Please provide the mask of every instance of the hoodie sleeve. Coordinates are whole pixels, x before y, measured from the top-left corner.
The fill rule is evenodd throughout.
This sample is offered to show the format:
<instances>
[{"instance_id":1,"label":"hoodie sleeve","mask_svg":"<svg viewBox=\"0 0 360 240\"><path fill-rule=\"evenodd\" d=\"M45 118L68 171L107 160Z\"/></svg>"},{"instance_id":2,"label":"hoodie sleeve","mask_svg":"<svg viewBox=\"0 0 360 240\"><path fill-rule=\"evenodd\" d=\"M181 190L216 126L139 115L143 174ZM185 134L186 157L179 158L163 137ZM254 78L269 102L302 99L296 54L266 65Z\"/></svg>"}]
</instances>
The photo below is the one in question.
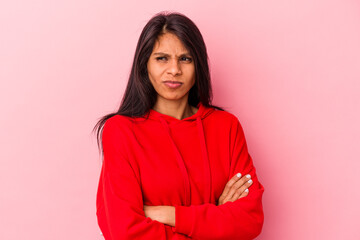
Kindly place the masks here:
<instances>
[{"instance_id":1,"label":"hoodie sleeve","mask_svg":"<svg viewBox=\"0 0 360 240\"><path fill-rule=\"evenodd\" d=\"M219 206L209 203L200 205L182 206L175 206L175 227L172 228L173 231L187 235L194 239L203 240L214 240L253 239L261 233L264 217L262 203L262 197L264 189L257 177L255 168L253 164L252 159L248 152L247 146L243 130L238 119L234 119L230 133L230 154L231 158L229 179L239 172L243 175L247 174L251 174L251 178L254 182L249 188L249 194L245 197L236 200L232 202L227 202Z\"/></svg>"},{"instance_id":2,"label":"hoodie sleeve","mask_svg":"<svg viewBox=\"0 0 360 240\"><path fill-rule=\"evenodd\" d=\"M139 182L139 176L135 173L139 171L135 163L130 160L127 156L125 146L126 141L124 132L129 131L126 127L126 123L121 123L110 118L106 122L103 129L102 141L103 147L104 158L101 170L97 194L96 213L99 226L103 235L106 240L124 240L133 239L166 240L165 225L157 221L153 221L150 217L145 217L143 209L143 203L142 194Z\"/></svg>"}]
</instances>

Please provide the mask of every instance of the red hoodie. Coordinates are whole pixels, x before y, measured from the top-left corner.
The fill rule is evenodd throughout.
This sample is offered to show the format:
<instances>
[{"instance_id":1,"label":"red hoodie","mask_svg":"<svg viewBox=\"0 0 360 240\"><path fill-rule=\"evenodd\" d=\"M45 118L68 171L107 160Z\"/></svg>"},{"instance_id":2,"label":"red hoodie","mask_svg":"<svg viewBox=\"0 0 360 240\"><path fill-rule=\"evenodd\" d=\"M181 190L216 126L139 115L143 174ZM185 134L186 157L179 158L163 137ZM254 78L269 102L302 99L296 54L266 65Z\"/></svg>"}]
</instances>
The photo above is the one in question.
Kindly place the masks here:
<instances>
[{"instance_id":1,"label":"red hoodie","mask_svg":"<svg viewBox=\"0 0 360 240\"><path fill-rule=\"evenodd\" d=\"M262 204L262 197L264 190L256 175L256 171L248 151L243 130L237 117L229 112L206 107L199 102L198 110L194 115L180 120L151 109L149 113L149 118L142 117L132 118L120 115L116 115L108 119L104 125L102 139L104 158L101 170L97 194L96 205L97 209L96 213L99 226L106 240L139 239L154 240L177 239L219 240L252 239L261 233L264 218ZM251 174L252 184L249 188L248 196L217 206L217 202L226 184L236 173ZM175 228L144 216L143 205L155 206L160 205L175 206Z\"/></svg>"}]
</instances>

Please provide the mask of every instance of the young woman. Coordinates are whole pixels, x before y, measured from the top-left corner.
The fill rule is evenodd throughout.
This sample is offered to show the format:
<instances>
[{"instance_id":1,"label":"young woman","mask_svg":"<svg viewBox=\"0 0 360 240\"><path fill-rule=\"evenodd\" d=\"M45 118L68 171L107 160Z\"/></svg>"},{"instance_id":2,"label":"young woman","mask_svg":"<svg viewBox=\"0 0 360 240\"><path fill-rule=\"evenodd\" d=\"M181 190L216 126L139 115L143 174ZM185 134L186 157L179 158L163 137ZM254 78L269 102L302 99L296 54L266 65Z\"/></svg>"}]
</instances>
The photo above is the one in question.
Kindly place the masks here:
<instances>
[{"instance_id":1,"label":"young woman","mask_svg":"<svg viewBox=\"0 0 360 240\"><path fill-rule=\"evenodd\" d=\"M96 125L98 141L102 143L103 162L99 180L96 203L98 223L105 240L136 239L162 240L169 239L252 239L260 234L263 222L262 196L264 189L258 180L253 163L248 151L243 130L237 117L221 108L211 105L212 92L206 47L200 32L194 23L183 14L162 12L156 15L146 24L139 38L129 79L119 110L115 113L104 116Z\"/></svg>"}]
</instances>

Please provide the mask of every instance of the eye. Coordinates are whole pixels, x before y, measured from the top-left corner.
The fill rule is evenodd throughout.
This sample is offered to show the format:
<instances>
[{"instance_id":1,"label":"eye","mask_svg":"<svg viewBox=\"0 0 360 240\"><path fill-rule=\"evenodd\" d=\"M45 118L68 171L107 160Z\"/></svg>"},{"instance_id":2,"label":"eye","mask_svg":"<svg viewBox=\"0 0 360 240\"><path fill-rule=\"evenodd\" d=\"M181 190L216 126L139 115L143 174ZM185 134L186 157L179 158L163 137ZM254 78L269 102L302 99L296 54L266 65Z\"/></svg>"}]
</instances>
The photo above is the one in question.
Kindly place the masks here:
<instances>
[{"instance_id":1,"label":"eye","mask_svg":"<svg viewBox=\"0 0 360 240\"><path fill-rule=\"evenodd\" d=\"M160 60L166 59L166 57L158 57L155 59L159 61Z\"/></svg>"},{"instance_id":2,"label":"eye","mask_svg":"<svg viewBox=\"0 0 360 240\"><path fill-rule=\"evenodd\" d=\"M180 59L188 62L191 62L193 60L191 58L187 57L183 57Z\"/></svg>"}]
</instances>

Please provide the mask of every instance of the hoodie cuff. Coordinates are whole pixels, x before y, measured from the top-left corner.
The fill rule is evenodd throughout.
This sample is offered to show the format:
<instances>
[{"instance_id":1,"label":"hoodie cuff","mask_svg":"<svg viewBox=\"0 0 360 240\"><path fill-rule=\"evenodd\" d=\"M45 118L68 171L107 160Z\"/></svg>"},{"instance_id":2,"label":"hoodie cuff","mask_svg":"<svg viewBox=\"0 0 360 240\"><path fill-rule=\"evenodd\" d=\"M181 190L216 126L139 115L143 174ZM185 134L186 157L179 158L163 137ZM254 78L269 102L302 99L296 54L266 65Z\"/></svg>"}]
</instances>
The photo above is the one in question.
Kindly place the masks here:
<instances>
[{"instance_id":1,"label":"hoodie cuff","mask_svg":"<svg viewBox=\"0 0 360 240\"><path fill-rule=\"evenodd\" d=\"M175 206L175 227L172 227L173 232L175 232L187 235L191 237L192 236L195 220L195 208L192 206Z\"/></svg>"}]
</instances>

